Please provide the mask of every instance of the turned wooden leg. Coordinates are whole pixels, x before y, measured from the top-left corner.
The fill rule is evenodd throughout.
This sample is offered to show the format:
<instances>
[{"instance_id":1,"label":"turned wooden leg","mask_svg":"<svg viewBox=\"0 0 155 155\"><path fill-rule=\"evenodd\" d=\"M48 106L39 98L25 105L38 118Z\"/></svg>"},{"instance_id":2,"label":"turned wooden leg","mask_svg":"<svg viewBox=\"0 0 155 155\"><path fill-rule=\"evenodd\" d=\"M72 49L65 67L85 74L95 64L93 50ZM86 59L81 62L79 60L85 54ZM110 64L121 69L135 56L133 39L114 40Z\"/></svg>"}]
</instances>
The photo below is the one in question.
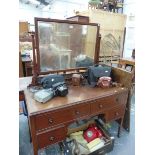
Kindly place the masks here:
<instances>
[{"instance_id":1,"label":"turned wooden leg","mask_svg":"<svg viewBox=\"0 0 155 155\"><path fill-rule=\"evenodd\" d=\"M30 122L29 122L29 119L28 119L28 128L29 128L30 144L32 141L31 131L30 131ZM27 117L28 118L28 117Z\"/></svg>"},{"instance_id":2,"label":"turned wooden leg","mask_svg":"<svg viewBox=\"0 0 155 155\"><path fill-rule=\"evenodd\" d=\"M38 148L34 146L33 145L33 149L34 155L38 155Z\"/></svg>"},{"instance_id":3,"label":"turned wooden leg","mask_svg":"<svg viewBox=\"0 0 155 155\"><path fill-rule=\"evenodd\" d=\"M38 145L36 135L35 123L34 118L35 120L34 116L30 116L29 119L30 127L31 141L32 139L33 149L34 155L38 155Z\"/></svg>"}]
</instances>

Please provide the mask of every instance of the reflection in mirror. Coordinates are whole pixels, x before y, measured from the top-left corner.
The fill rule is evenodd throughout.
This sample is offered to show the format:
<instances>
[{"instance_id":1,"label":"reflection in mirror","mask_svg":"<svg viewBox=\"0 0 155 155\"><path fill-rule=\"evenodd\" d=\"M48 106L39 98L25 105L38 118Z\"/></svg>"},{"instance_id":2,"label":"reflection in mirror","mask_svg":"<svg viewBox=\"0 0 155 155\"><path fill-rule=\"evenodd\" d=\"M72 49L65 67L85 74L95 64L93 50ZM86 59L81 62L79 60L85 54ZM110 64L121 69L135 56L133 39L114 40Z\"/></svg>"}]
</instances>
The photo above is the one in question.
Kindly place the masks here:
<instances>
[{"instance_id":1,"label":"reflection in mirror","mask_svg":"<svg viewBox=\"0 0 155 155\"><path fill-rule=\"evenodd\" d=\"M73 68L82 67L86 67L90 66L94 64L94 59L96 42L97 34L97 26L89 25L72 24L66 23L52 22L38 21L38 38L39 42L40 62L40 72L45 72L55 70L60 70Z\"/></svg>"}]
</instances>

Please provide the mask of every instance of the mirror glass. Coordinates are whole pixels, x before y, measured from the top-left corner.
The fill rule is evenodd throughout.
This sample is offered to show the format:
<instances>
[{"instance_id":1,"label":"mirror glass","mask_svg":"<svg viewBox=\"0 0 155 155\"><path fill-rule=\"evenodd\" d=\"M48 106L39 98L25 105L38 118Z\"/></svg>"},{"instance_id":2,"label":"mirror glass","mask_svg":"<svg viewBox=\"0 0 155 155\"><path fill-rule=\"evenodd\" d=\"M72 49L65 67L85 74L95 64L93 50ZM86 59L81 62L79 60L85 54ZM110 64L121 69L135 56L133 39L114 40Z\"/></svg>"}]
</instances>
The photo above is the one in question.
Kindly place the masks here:
<instances>
[{"instance_id":1,"label":"mirror glass","mask_svg":"<svg viewBox=\"0 0 155 155\"><path fill-rule=\"evenodd\" d=\"M95 49L96 45L97 31L97 26L92 25L88 25L72 24L68 23L52 22L38 21L38 38L39 42L40 64L40 72L45 72L53 70L60 70L69 69L73 68L86 67L90 66L94 64Z\"/></svg>"}]
</instances>

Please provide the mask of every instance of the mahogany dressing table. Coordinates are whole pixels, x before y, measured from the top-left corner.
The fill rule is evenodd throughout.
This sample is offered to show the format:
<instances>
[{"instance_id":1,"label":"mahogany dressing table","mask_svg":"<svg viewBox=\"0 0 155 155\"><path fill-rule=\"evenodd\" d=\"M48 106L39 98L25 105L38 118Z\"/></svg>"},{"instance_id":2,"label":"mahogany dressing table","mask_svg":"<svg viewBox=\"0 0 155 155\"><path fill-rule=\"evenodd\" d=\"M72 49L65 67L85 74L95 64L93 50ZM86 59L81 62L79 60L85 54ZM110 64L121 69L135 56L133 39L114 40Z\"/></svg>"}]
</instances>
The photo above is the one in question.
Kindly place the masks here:
<instances>
[{"instance_id":1,"label":"mahogany dressing table","mask_svg":"<svg viewBox=\"0 0 155 155\"><path fill-rule=\"evenodd\" d=\"M33 146L34 151L34 155L38 155L38 150L52 144L59 142L63 140L67 137L67 129L68 125L78 120L87 119L94 116L101 114L106 123L112 121L116 120L120 120L120 125L118 129L118 136L119 136L123 121L127 101L128 93L128 89L123 87L115 87L106 89L96 88L92 88L88 86L69 86L69 94L65 97L56 97L44 104L39 103L33 99L33 94L27 89L24 90L25 97L28 113L28 117Z\"/></svg>"},{"instance_id":2,"label":"mahogany dressing table","mask_svg":"<svg viewBox=\"0 0 155 155\"><path fill-rule=\"evenodd\" d=\"M125 118L125 123L124 127L129 129L129 121L128 117L129 115L130 99L129 95L130 83L131 78L129 73L120 69L112 68L113 80L123 84L123 87L113 87L104 89L95 87L96 88L92 88L86 85L84 86L75 86L69 85L69 94L65 97L56 97L44 104L42 104L34 100L33 95L23 84L28 84L30 79L22 79L20 83L24 93L28 114L28 118L34 153L34 155L37 155L39 149L46 147L52 144L57 143L65 139L67 135L67 127L72 123L76 121L91 118L91 117L100 115L106 123L111 121L118 120L119 124L118 133L118 137L120 134L120 130L124 122L124 116ZM82 57L80 55L85 55L87 59L87 62L93 60L93 63L98 63L99 53L99 44L100 40L99 33L99 24L89 23L60 20L55 20L40 18L35 18L35 35L36 36L32 35L33 48L33 74L32 81L30 86L36 86L39 75L43 75L51 73L56 73L65 75L65 80L69 80L73 72L80 73L87 70L87 66L76 66L77 64L76 60ZM59 55L55 55L56 51L61 51L58 49L58 45L65 49L69 48L71 57L69 67L66 68L65 63L67 61L67 57L63 58L61 63L64 65L59 66ZM79 34L75 41L75 34ZM63 36L67 38L67 42L63 38L62 40ZM66 32L62 32L63 29ZM81 38L83 39L79 38L81 33ZM53 36L48 36L50 34ZM56 50L53 52L51 51Z\"/></svg>"}]
</instances>

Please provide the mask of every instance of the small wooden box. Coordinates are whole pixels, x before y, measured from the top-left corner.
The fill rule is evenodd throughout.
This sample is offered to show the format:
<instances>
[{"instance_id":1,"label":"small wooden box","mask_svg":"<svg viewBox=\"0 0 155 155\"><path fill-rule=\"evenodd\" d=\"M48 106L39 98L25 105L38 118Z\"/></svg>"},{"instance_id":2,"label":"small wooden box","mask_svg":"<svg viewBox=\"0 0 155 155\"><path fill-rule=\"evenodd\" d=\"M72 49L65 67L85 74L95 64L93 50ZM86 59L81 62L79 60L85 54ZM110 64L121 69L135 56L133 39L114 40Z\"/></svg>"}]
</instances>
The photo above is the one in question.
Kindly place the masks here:
<instances>
[{"instance_id":1,"label":"small wooden box","mask_svg":"<svg viewBox=\"0 0 155 155\"><path fill-rule=\"evenodd\" d=\"M81 80L81 75L79 74L73 74L72 77L72 85L75 86L80 86Z\"/></svg>"}]
</instances>

